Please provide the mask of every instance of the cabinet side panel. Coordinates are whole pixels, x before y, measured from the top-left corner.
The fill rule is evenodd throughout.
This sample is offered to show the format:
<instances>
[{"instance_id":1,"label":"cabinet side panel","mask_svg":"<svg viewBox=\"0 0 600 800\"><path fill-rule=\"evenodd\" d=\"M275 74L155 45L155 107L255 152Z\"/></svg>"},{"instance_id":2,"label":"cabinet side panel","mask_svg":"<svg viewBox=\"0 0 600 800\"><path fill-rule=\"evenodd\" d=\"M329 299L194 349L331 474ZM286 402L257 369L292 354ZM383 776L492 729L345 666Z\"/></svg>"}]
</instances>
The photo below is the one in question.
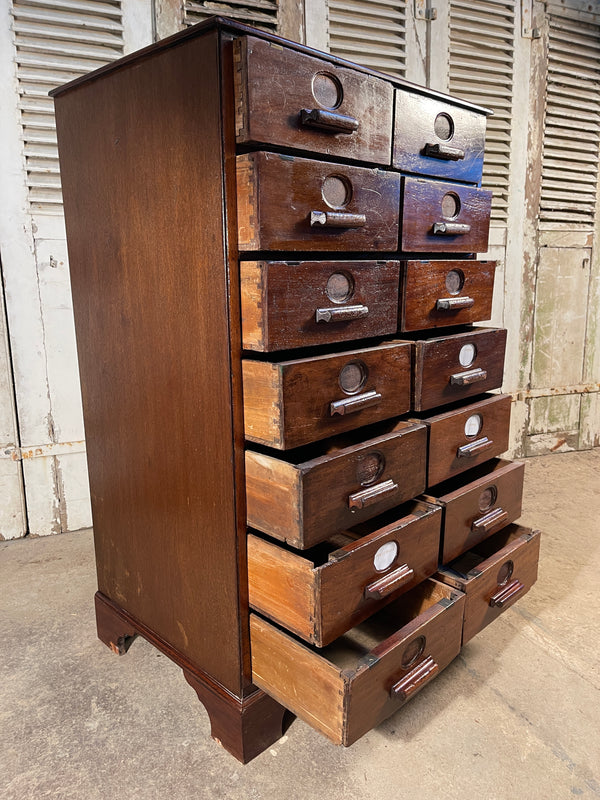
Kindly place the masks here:
<instances>
[{"instance_id":1,"label":"cabinet side panel","mask_svg":"<svg viewBox=\"0 0 600 800\"><path fill-rule=\"evenodd\" d=\"M224 239L221 119L217 33L211 32L138 60L60 95L56 102L65 209L84 406L99 585L101 591L234 693L241 693L242 653L239 612L238 543L234 472L244 454L234 447L229 329L228 279Z\"/></svg>"}]
</instances>

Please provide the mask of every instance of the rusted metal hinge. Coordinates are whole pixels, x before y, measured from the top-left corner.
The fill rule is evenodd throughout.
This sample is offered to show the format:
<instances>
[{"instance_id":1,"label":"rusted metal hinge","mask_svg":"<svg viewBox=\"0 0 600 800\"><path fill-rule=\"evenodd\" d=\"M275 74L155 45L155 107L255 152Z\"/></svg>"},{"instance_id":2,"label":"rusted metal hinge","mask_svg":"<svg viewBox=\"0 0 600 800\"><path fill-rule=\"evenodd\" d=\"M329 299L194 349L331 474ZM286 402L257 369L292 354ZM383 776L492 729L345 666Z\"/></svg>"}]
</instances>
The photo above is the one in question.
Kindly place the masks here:
<instances>
[{"instance_id":1,"label":"rusted metal hinge","mask_svg":"<svg viewBox=\"0 0 600 800\"><path fill-rule=\"evenodd\" d=\"M414 0L414 16L416 20L433 21L437 19L437 9L431 6L431 0Z\"/></svg>"}]
</instances>

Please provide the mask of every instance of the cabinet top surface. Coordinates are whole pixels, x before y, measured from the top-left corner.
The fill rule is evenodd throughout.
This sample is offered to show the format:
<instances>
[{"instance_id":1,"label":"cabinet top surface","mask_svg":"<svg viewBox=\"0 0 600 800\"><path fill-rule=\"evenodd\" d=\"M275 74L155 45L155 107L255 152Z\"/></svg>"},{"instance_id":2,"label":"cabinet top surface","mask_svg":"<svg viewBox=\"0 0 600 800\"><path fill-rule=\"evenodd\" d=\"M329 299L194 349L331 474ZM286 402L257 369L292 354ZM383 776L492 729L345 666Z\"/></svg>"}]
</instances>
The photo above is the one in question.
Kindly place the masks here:
<instances>
[{"instance_id":1,"label":"cabinet top surface","mask_svg":"<svg viewBox=\"0 0 600 800\"><path fill-rule=\"evenodd\" d=\"M479 113L491 115L492 111L464 100L418 85L406 80L381 73L338 57L277 36L225 17L214 16L162 40L112 62L54 89L49 92L50 96L57 97L77 87L91 82L140 60L154 55L165 49L175 46L184 41L204 34L211 30L225 31L238 36L251 35L328 61L336 65L348 67L364 73L379 77L397 86L409 89L425 96L439 98Z\"/></svg>"}]
</instances>

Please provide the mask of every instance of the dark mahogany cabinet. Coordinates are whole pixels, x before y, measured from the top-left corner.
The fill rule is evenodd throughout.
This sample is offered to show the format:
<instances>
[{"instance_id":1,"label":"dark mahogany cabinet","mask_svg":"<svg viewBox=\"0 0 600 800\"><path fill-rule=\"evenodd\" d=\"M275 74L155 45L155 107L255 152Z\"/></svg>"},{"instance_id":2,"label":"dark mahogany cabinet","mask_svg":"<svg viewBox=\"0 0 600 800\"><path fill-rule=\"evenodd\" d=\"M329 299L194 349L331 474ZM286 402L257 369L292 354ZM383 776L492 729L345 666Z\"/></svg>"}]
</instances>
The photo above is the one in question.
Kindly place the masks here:
<instances>
[{"instance_id":1,"label":"dark mahogany cabinet","mask_svg":"<svg viewBox=\"0 0 600 800\"><path fill-rule=\"evenodd\" d=\"M491 316L495 263L475 259L487 249L491 193L480 186L487 110L372 71L217 16L54 90L72 287L85 418L98 582L96 601L98 637L120 655L139 634L179 665L210 715L213 736L245 763L280 737L286 708L344 746L396 711L451 662L465 641L532 586L536 573L538 535L512 525L520 511L523 469L492 458L508 449L509 396L485 393L501 387L506 330L476 326Z\"/></svg>"}]
</instances>

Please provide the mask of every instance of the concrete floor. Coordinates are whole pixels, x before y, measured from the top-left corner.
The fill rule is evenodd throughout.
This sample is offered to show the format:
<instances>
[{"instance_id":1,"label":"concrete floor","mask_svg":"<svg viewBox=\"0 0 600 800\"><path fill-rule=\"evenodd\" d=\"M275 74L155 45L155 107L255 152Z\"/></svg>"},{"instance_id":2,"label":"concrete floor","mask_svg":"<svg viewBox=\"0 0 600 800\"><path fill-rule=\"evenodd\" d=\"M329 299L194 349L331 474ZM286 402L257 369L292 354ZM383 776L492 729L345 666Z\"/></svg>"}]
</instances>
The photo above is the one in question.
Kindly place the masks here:
<instances>
[{"instance_id":1,"label":"concrete floor","mask_svg":"<svg viewBox=\"0 0 600 800\"><path fill-rule=\"evenodd\" d=\"M348 749L337 748L297 719L277 744L244 768L209 738L208 718L176 666L139 638L125 657L118 658L96 640L92 601L95 585L91 532L0 544L0 577L0 799L7 800L48 798L166 800L194 798L302 799L307 798L386 800L444 798L498 800L596 797L600 795L600 681L599 671L600 609L598 574L600 531L600 451L590 451L528 459L523 521L544 531L538 583L531 592L465 647L461 655L404 709Z\"/></svg>"}]
</instances>

